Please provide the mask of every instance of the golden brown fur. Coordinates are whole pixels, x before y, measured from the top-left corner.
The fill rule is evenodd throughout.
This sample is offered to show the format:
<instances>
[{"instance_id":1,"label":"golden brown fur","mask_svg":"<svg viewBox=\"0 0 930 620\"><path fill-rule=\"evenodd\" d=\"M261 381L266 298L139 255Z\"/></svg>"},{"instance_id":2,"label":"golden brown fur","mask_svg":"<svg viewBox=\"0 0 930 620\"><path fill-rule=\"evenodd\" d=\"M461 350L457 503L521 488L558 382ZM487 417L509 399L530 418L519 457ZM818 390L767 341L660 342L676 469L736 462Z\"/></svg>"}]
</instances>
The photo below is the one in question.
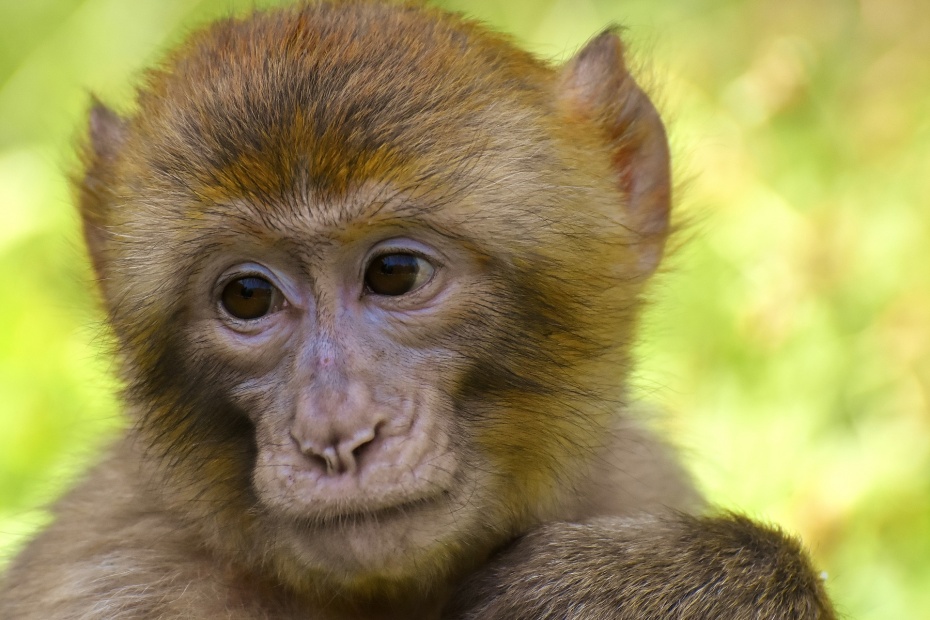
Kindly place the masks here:
<instances>
[{"instance_id":1,"label":"golden brown fur","mask_svg":"<svg viewBox=\"0 0 930 620\"><path fill-rule=\"evenodd\" d=\"M86 238L119 349L133 429L83 484L55 506L56 521L16 561L0 586L0 616L20 618L687 618L833 618L819 581L794 541L738 517L690 517L703 503L663 443L637 425L628 409L625 379L644 285L657 266L668 231L670 189L667 141L656 111L626 71L619 38L606 31L562 68L551 67L473 22L435 10L364 3L310 5L218 22L195 36L146 76L135 111L124 118L95 103L78 191ZM378 256L401 257L434 275L397 297L376 293L358 281ZM285 301L256 320L230 317L223 296L236 277L261 278Z\"/></svg>"}]
</instances>

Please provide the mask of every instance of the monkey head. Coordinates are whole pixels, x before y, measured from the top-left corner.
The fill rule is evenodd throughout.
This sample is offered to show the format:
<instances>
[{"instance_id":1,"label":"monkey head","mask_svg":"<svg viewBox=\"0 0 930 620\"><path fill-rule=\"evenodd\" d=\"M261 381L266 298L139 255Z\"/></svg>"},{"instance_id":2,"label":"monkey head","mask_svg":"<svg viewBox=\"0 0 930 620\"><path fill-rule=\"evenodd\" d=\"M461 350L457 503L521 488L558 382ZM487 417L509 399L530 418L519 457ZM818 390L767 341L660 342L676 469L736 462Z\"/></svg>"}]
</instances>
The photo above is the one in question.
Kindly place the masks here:
<instances>
[{"instance_id":1,"label":"monkey head","mask_svg":"<svg viewBox=\"0 0 930 620\"><path fill-rule=\"evenodd\" d=\"M165 504L184 502L192 520L218 525L208 537L215 549L243 548L286 580L376 592L427 574L439 582L471 556L477 562L513 534L572 504L572 490L622 407L630 341L644 283L659 262L668 227L669 193L668 151L663 127L651 103L630 77L615 33L602 33L562 67L551 67L473 22L433 10L322 4L219 22L200 32L144 77L134 110L121 116L98 103L93 106L82 175L77 184L86 238L118 346L138 450L157 455L151 485L166 488ZM346 20L353 11L381 16Z\"/></svg>"}]
</instances>

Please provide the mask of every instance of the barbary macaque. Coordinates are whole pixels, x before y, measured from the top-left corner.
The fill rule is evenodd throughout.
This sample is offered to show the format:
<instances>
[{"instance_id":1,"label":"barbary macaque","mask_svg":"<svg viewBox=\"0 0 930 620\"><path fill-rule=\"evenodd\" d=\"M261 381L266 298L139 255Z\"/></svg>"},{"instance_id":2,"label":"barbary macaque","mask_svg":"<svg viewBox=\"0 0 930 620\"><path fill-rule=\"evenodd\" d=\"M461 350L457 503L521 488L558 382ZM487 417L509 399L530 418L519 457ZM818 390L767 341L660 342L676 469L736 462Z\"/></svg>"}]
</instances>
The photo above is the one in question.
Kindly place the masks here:
<instances>
[{"instance_id":1,"label":"barbary macaque","mask_svg":"<svg viewBox=\"0 0 930 620\"><path fill-rule=\"evenodd\" d=\"M631 414L627 380L644 288L659 264L669 231L670 177L666 133L654 106L629 74L617 32L606 30L559 68L518 49L511 40L460 16L425 7L350 2L301 5L220 21L197 33L144 77L133 111L120 114L94 101L76 190L86 240L118 351L130 432L77 488L54 506L55 521L16 558L0 585L0 618L459 619L834 619L819 575L796 540L740 516L710 512L669 448Z\"/></svg>"}]
</instances>

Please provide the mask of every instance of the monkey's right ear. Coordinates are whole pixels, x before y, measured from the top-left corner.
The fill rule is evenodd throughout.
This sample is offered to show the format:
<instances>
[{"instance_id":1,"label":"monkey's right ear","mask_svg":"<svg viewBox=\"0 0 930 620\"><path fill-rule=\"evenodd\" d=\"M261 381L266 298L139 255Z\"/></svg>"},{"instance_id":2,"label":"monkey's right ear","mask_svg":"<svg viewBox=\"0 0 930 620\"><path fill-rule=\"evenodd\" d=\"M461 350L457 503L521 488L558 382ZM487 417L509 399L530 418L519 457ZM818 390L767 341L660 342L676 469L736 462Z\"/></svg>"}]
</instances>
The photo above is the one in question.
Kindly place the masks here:
<instances>
[{"instance_id":1,"label":"monkey's right ear","mask_svg":"<svg viewBox=\"0 0 930 620\"><path fill-rule=\"evenodd\" d=\"M670 197L670 159L666 133L660 117L652 103L628 72L624 59L622 42L614 30L608 30L593 39L562 68L559 92L560 103L569 117L592 123L609 149L617 188L625 195L625 204L621 207L626 211L628 226L637 236L636 247L641 275L649 275L655 270L661 257L669 227Z\"/></svg>"},{"instance_id":2,"label":"monkey's right ear","mask_svg":"<svg viewBox=\"0 0 930 620\"><path fill-rule=\"evenodd\" d=\"M111 192L115 162L126 141L128 131L126 122L117 114L93 96L89 115L87 143L84 154L85 174L79 185L79 207L85 240L97 277L105 288L105 248L107 215L112 203Z\"/></svg>"}]
</instances>

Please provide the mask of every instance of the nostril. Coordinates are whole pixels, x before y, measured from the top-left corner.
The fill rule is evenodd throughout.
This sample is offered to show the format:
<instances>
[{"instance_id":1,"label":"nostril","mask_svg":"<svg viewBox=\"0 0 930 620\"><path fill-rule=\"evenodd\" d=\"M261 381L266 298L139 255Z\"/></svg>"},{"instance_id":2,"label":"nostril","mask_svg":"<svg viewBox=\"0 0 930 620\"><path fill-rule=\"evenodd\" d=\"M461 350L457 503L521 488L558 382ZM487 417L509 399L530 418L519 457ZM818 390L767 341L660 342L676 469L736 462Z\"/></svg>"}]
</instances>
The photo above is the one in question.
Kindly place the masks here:
<instances>
[{"instance_id":1,"label":"nostril","mask_svg":"<svg viewBox=\"0 0 930 620\"><path fill-rule=\"evenodd\" d=\"M305 457L316 467L325 471L329 472L329 466L326 459L321 455L311 451L302 451Z\"/></svg>"},{"instance_id":2,"label":"nostril","mask_svg":"<svg viewBox=\"0 0 930 620\"><path fill-rule=\"evenodd\" d=\"M352 474L356 472L361 463L361 459L363 455L373 444L376 437L376 433L377 427L357 431L351 438L339 443L338 447L340 460L346 472Z\"/></svg>"},{"instance_id":3,"label":"nostril","mask_svg":"<svg viewBox=\"0 0 930 620\"><path fill-rule=\"evenodd\" d=\"M308 439L301 439L292 431L291 436L297 447L302 454L315 465L329 473L338 465L336 452L333 447L326 447L322 444L318 444Z\"/></svg>"},{"instance_id":4,"label":"nostril","mask_svg":"<svg viewBox=\"0 0 930 620\"><path fill-rule=\"evenodd\" d=\"M352 455L360 467L363 457L373 451L378 437L377 427L376 427L369 438L360 443L352 449Z\"/></svg>"}]
</instances>

